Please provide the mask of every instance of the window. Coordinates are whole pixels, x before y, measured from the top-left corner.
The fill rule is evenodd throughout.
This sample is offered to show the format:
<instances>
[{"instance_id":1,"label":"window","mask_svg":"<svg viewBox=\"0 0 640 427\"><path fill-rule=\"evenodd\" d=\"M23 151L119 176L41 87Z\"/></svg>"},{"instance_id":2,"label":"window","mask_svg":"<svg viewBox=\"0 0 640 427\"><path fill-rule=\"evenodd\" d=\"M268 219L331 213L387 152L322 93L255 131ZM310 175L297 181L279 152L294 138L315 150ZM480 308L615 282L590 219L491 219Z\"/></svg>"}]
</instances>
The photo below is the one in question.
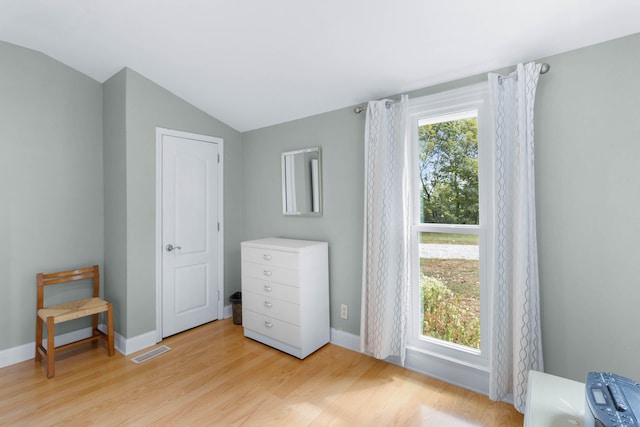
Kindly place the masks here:
<instances>
[{"instance_id":1,"label":"window","mask_svg":"<svg viewBox=\"0 0 640 427\"><path fill-rule=\"evenodd\" d=\"M490 264L491 222L491 155L487 137L488 89L485 83L411 100L409 110L412 136L413 204L411 236L412 246L411 300L412 304L408 352L427 354L431 357L446 360L448 366L459 364L481 372L488 372L489 295L490 285L488 272ZM448 372L431 372L423 367L413 366L419 370L458 384L464 381L448 378ZM460 384L475 389L488 388L488 375L486 384Z\"/></svg>"}]
</instances>

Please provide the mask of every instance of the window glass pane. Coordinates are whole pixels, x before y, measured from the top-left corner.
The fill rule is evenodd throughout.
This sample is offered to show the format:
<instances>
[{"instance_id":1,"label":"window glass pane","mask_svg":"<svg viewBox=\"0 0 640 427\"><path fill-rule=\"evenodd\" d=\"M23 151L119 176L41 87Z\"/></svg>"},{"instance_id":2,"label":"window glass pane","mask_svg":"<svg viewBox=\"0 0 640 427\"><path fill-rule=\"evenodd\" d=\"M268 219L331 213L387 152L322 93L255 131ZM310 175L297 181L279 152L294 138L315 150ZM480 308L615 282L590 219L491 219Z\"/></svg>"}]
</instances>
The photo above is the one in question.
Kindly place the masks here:
<instances>
[{"instance_id":1,"label":"window glass pane","mask_svg":"<svg viewBox=\"0 0 640 427\"><path fill-rule=\"evenodd\" d=\"M419 335L438 339L476 349L480 349L480 285L479 262L479 235L473 234L420 232L419 237L421 328Z\"/></svg>"},{"instance_id":2,"label":"window glass pane","mask_svg":"<svg viewBox=\"0 0 640 427\"><path fill-rule=\"evenodd\" d=\"M463 113L453 120L451 116L438 117L418 121L418 144L420 191L420 217L422 223L459 224L479 224L478 181L478 134L477 111Z\"/></svg>"}]
</instances>

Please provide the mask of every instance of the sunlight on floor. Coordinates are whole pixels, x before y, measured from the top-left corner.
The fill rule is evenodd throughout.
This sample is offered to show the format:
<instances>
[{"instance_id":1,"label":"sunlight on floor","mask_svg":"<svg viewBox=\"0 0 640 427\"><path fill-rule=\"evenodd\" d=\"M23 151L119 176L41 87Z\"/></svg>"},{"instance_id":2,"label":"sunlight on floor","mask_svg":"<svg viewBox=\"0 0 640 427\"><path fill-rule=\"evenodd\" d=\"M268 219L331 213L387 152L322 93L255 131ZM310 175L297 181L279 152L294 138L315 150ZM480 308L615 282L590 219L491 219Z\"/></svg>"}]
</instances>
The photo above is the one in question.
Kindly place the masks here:
<instances>
[{"instance_id":1,"label":"sunlight on floor","mask_svg":"<svg viewBox=\"0 0 640 427\"><path fill-rule=\"evenodd\" d=\"M459 427L479 427L482 425L468 420L462 420L448 414L441 412L434 408L422 405L420 409L421 426L436 426Z\"/></svg>"}]
</instances>

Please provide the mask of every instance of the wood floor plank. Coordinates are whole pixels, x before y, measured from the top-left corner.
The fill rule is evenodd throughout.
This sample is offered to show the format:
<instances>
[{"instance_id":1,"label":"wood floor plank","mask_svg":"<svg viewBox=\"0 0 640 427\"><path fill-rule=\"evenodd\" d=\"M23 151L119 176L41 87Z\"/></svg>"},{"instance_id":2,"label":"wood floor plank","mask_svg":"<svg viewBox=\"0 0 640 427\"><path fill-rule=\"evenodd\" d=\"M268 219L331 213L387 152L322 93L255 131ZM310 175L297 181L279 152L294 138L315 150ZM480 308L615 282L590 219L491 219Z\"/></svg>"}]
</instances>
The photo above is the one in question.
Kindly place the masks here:
<instances>
[{"instance_id":1,"label":"wood floor plank","mask_svg":"<svg viewBox=\"0 0 640 427\"><path fill-rule=\"evenodd\" d=\"M109 359L104 346L94 349L90 343L59 353L56 363L56 377L47 380L45 366L29 361L0 369L0 425L77 426L138 426L161 425L190 426L391 426L521 426L524 418L508 404L490 401L487 397L337 346L329 344L302 361L244 337L241 328L229 319L208 324L166 339L161 343L171 347L171 351L140 364L135 364L119 353Z\"/></svg>"}]
</instances>

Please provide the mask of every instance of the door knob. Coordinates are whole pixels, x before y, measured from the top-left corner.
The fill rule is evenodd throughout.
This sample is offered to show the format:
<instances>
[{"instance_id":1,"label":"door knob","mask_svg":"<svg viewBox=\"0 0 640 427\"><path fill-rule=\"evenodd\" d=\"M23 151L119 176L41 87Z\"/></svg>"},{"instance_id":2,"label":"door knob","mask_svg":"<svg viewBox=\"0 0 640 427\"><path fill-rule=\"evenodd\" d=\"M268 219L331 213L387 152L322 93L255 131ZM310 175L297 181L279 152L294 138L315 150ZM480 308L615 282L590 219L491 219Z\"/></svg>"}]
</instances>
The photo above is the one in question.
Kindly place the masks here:
<instances>
[{"instance_id":1,"label":"door knob","mask_svg":"<svg viewBox=\"0 0 640 427\"><path fill-rule=\"evenodd\" d=\"M174 250L179 250L182 248L179 246L175 246L171 244L169 244L166 246L166 250L169 252L173 251Z\"/></svg>"}]
</instances>

